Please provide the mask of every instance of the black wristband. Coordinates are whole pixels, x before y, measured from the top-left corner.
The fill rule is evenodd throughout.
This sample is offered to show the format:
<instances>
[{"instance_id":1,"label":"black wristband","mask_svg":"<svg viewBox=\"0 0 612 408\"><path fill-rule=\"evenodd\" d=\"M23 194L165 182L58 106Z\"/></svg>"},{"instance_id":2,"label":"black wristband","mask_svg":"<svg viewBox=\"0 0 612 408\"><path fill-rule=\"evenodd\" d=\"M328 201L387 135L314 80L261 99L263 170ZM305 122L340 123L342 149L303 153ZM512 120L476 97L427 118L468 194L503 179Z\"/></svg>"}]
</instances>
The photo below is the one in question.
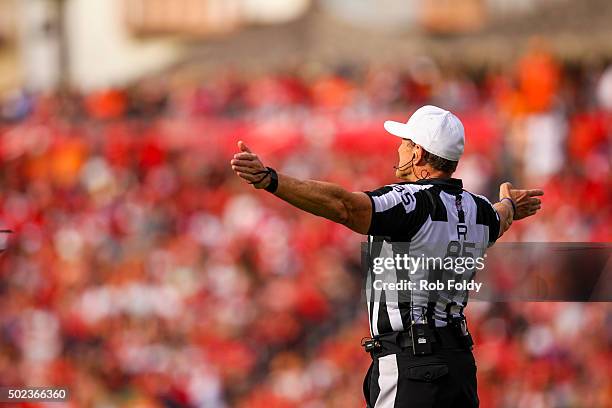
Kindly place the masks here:
<instances>
[{"instance_id":1,"label":"black wristband","mask_svg":"<svg viewBox=\"0 0 612 408\"><path fill-rule=\"evenodd\" d=\"M265 167L268 171L271 178L269 185L265 188L265 190L271 193L275 193L278 187L278 176L277 172L273 169L269 167Z\"/></svg>"}]
</instances>

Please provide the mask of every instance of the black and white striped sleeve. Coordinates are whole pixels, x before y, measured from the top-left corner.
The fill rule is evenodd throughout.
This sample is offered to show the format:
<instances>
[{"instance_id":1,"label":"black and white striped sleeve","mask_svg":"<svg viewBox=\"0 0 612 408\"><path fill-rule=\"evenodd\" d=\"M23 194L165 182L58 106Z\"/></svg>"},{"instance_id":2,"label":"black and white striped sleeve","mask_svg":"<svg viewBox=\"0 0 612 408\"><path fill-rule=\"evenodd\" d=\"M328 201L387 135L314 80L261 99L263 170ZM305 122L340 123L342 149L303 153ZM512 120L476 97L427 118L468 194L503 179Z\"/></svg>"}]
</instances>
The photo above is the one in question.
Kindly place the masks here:
<instances>
[{"instance_id":1,"label":"black and white striped sleeve","mask_svg":"<svg viewBox=\"0 0 612 408\"><path fill-rule=\"evenodd\" d=\"M499 235L500 227L500 220L497 212L489 200L485 197L480 195L472 194L477 207L477 213L476 220L477 224L481 224L487 226L489 235L488 238L488 245L491 246L495 243Z\"/></svg>"},{"instance_id":2,"label":"black and white striped sleeve","mask_svg":"<svg viewBox=\"0 0 612 408\"><path fill-rule=\"evenodd\" d=\"M372 202L372 217L368 235L387 236L408 240L411 235L422 226L424 216L426 216L426 208L422 197L419 193L419 189L411 185L388 185L373 191L369 191L365 192L370 198Z\"/></svg>"}]
</instances>

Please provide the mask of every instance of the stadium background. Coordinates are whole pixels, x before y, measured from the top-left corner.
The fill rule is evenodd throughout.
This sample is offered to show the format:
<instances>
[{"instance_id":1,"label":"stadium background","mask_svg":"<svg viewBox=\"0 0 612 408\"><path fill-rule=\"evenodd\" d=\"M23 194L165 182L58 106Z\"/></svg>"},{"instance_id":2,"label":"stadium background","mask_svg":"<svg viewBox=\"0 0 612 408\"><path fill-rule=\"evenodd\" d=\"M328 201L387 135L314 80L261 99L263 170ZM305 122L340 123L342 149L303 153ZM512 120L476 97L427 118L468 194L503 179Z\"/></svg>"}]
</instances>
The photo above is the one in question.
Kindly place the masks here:
<instances>
[{"instance_id":1,"label":"stadium background","mask_svg":"<svg viewBox=\"0 0 612 408\"><path fill-rule=\"evenodd\" d=\"M397 141L382 131L383 119L404 120L417 106L431 102L455 111L465 123L468 145L458 171L468 189L495 198L497 185L503 180L546 190L541 215L513 227L502 242L611 242L611 204L612 66L609 40L611 8L605 1L526 0L522 1L297 1L7 0L0 3L0 88L2 92L0 136L0 227L16 231L1 238L4 251L0 256L0 385L68 385L72 393L68 407L362 407L361 383L370 360L358 343L369 332L359 292L359 236L329 222L296 211L270 195L247 188L232 174L228 163L238 139L245 140L270 165L295 176L335 181L352 190L366 190L392 181ZM612 401L611 361L612 313L609 303L475 302L467 309L476 342L479 389L482 407L607 407Z\"/></svg>"}]
</instances>

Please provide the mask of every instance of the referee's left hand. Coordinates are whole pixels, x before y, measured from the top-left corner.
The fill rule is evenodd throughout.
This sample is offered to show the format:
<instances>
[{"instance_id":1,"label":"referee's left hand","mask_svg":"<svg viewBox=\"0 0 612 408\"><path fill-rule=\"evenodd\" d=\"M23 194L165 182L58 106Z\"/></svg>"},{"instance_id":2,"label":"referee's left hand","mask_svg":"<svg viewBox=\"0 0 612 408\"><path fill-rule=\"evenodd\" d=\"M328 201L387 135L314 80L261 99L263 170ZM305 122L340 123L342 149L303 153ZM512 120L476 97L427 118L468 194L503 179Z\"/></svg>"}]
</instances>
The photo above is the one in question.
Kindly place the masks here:
<instances>
[{"instance_id":1,"label":"referee's left hand","mask_svg":"<svg viewBox=\"0 0 612 408\"><path fill-rule=\"evenodd\" d=\"M258 156L249 149L244 142L240 141L239 140L238 145L240 152L234 155L234 157L231 161L231 165L234 172L241 178L258 189L262 189L268 186L271 180L266 168L261 161Z\"/></svg>"},{"instance_id":2,"label":"referee's left hand","mask_svg":"<svg viewBox=\"0 0 612 408\"><path fill-rule=\"evenodd\" d=\"M539 189L514 189L511 183L507 182L500 185L500 199L509 198L515 203L516 209L513 219L518 220L531 216L541 209L541 201L538 197L544 194L543 190Z\"/></svg>"}]
</instances>

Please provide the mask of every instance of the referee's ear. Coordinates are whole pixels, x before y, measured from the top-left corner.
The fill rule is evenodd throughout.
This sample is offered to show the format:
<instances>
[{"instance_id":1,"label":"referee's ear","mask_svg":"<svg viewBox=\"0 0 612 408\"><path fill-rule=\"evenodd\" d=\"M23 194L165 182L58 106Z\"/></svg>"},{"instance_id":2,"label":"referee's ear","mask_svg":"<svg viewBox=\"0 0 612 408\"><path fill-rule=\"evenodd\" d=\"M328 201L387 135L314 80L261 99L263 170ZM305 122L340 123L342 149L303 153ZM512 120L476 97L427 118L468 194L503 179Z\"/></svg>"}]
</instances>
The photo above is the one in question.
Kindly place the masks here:
<instances>
[{"instance_id":1,"label":"referee's ear","mask_svg":"<svg viewBox=\"0 0 612 408\"><path fill-rule=\"evenodd\" d=\"M424 165L425 163L423 159L424 157L424 152L425 152L422 146L418 145L415 144L415 148L413 150L413 155L414 153L413 160L413 165Z\"/></svg>"}]
</instances>

